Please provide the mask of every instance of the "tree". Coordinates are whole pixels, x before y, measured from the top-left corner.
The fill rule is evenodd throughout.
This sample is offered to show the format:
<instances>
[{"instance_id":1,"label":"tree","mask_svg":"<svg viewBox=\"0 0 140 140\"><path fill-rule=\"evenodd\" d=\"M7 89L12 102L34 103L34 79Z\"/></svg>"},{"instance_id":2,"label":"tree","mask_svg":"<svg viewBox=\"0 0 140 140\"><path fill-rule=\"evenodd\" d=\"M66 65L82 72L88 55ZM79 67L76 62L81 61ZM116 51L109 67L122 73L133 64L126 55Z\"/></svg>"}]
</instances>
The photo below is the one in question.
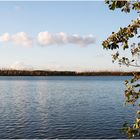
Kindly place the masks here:
<instances>
[{"instance_id":1,"label":"tree","mask_svg":"<svg viewBox=\"0 0 140 140\"><path fill-rule=\"evenodd\" d=\"M139 63L138 65L140 54L140 1L138 0L105 0L105 3L109 5L110 10L114 10L118 8L121 9L122 12L129 13L133 10L137 12L138 16L138 18L132 21L127 27L121 28L116 32L112 32L112 34L105 40L104 40L102 44L104 49L116 50L114 54L112 54L112 62L118 61L119 65L123 65L136 67L140 67ZM138 105L139 109L138 111L137 109L136 117L133 124L132 125L124 124L123 130L125 131L129 138L131 138L135 136L140 136L140 103L138 103L138 100L140 96L140 88L139 90L140 85L139 83L140 77L140 73L139 71L133 73L133 78L132 76L131 80L126 80L125 83L126 89L124 93L125 95L126 100L125 101L126 104ZM120 52L121 48L125 51L127 51L131 54L128 56L122 56ZM130 41L134 41L135 39L135 42L130 44Z\"/></svg>"}]
</instances>

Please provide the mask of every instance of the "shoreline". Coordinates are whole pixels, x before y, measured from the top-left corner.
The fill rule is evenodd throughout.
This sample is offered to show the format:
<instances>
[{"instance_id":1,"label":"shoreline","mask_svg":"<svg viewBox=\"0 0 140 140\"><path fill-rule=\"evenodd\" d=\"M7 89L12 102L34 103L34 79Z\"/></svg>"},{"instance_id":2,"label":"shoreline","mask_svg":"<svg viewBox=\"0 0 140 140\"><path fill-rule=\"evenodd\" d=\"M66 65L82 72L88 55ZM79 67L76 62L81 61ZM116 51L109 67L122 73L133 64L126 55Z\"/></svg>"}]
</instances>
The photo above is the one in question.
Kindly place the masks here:
<instances>
[{"instance_id":1,"label":"shoreline","mask_svg":"<svg viewBox=\"0 0 140 140\"><path fill-rule=\"evenodd\" d=\"M88 72L84 72L68 71L53 71L37 70L0 70L0 76L132 76L133 74L134 73L140 73L140 72L120 72L116 71L117 72L108 71L104 71L94 72L96 71Z\"/></svg>"}]
</instances>

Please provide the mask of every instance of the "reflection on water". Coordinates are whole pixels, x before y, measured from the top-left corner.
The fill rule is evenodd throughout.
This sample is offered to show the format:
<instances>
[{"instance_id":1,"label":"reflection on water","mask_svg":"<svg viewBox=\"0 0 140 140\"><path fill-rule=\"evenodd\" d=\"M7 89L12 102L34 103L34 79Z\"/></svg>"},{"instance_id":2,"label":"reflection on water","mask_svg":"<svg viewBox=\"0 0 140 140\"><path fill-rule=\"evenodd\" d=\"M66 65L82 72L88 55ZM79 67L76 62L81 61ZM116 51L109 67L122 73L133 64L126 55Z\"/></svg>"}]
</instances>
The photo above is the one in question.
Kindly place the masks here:
<instances>
[{"instance_id":1,"label":"reflection on water","mask_svg":"<svg viewBox=\"0 0 140 140\"><path fill-rule=\"evenodd\" d=\"M124 99L123 94L124 87L123 86L123 81L129 77L112 77L114 76L106 77L55 77L0 77L0 138L87 138L122 138L126 137L120 133L120 129L122 126L125 120L132 122L134 117L134 109L131 107L124 107L123 104Z\"/></svg>"}]
</instances>

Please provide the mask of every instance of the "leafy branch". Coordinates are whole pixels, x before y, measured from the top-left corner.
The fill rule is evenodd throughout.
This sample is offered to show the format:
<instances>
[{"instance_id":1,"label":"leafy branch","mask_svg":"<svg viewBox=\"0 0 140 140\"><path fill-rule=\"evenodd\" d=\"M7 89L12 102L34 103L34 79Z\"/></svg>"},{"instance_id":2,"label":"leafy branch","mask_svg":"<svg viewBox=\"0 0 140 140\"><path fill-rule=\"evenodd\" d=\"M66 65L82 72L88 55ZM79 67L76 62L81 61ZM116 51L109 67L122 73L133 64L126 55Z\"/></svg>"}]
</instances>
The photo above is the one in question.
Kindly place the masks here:
<instances>
[{"instance_id":1,"label":"leafy branch","mask_svg":"<svg viewBox=\"0 0 140 140\"><path fill-rule=\"evenodd\" d=\"M138 64L140 53L140 42L131 44L129 42L130 39L134 38L139 40L140 36L140 14L139 16L140 10L140 1L138 0L105 0L105 3L108 4L110 10L114 10L118 8L121 9L122 12L129 13L133 10L137 12L138 14L138 18L132 21L127 27L122 28L122 27L116 32L112 32L112 33L107 39L103 41L102 45L104 49L109 50L118 50L114 53L116 54L112 54L112 62L113 62L117 61L119 65L124 65L128 67L131 66L136 67L140 67L140 65ZM125 104L132 104L133 106L137 104L138 107L140 107L140 104L138 104L137 103L140 96L140 86L139 82L140 76L140 72L135 72L130 80L127 80L123 83L125 83L126 89L124 93L125 97ZM136 117L133 124L131 125L125 124L123 127L124 132L128 135L128 138L131 138L136 136L140 136L140 109L136 111ZM121 56L119 51L122 47L123 51L128 50L131 55L131 57Z\"/></svg>"}]
</instances>

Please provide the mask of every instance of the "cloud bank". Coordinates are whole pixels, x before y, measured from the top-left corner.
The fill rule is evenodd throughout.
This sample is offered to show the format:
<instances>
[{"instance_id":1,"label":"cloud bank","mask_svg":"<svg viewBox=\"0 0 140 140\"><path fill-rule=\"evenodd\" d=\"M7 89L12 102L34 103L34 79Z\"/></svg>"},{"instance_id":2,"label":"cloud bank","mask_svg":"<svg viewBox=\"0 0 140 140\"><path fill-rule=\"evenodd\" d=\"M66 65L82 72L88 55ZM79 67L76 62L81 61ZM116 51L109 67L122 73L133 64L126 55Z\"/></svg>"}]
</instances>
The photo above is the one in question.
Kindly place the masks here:
<instances>
[{"instance_id":1,"label":"cloud bank","mask_svg":"<svg viewBox=\"0 0 140 140\"><path fill-rule=\"evenodd\" d=\"M83 47L90 45L90 44L94 44L95 42L95 37L92 35L87 35L83 37L79 35L76 34L70 35L63 32L58 33L54 34L51 34L47 32L42 32L38 33L37 39L40 45L44 46L55 45L59 45L72 44L77 45Z\"/></svg>"},{"instance_id":2,"label":"cloud bank","mask_svg":"<svg viewBox=\"0 0 140 140\"><path fill-rule=\"evenodd\" d=\"M92 34L87 35L83 36L81 36L77 34L68 34L63 32L52 34L46 31L44 32L39 32L36 37L30 37L27 33L23 32L19 32L15 34L12 35L8 33L3 33L5 34L0 35L0 42L3 43L10 42L14 44L14 45L21 46L33 46L34 44L38 44L40 46L49 47L47 46L56 45L67 45L71 44L80 46L81 47L85 47L92 44L95 44L96 39L95 38Z\"/></svg>"}]
</instances>

